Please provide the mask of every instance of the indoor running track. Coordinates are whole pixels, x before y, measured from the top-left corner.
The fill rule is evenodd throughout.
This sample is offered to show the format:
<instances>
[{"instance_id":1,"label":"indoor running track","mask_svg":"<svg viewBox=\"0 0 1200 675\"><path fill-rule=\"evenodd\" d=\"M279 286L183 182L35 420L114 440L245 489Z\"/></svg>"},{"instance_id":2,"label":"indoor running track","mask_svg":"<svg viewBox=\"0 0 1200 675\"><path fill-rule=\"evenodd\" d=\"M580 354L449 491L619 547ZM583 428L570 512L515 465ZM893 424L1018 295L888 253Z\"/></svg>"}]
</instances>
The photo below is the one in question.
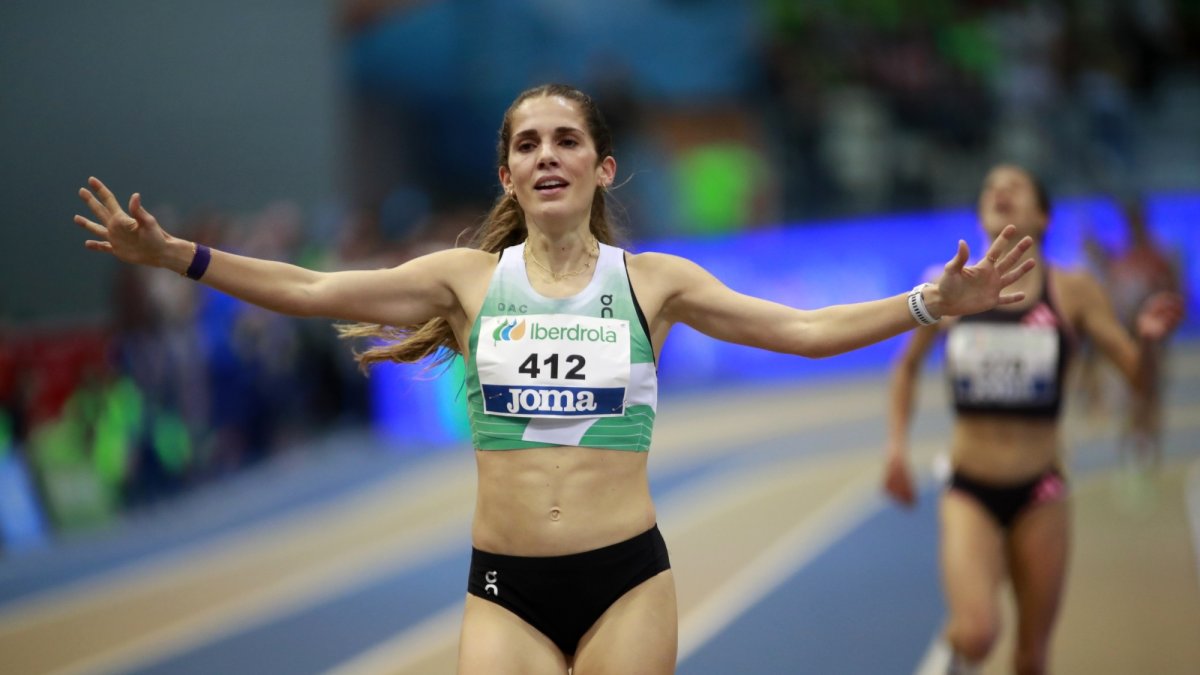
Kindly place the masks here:
<instances>
[{"instance_id":1,"label":"indoor running track","mask_svg":"<svg viewBox=\"0 0 1200 675\"><path fill-rule=\"evenodd\" d=\"M73 539L43 551L0 560L0 674L44 673L433 675L452 672L467 568L474 485L474 459L465 447L417 453L385 448L365 435L334 436L220 485L205 488L111 531ZM937 657L931 646L945 619L936 561L935 481L927 469L919 508L906 512L884 501L878 488L884 435L885 381L878 375L788 387L736 389L662 401L651 459L652 486L679 587L681 675L805 673L905 675L936 671ZM1112 416L1070 410L1067 424L1075 523L1071 574L1053 658L1053 673L1195 675L1200 663L1200 343L1173 350L1165 462L1157 473L1137 472L1116 462ZM924 382L913 442L917 467L930 467L943 448L949 420L941 382L933 371ZM1003 673L1012 647L1008 630L985 672Z\"/></svg>"}]
</instances>

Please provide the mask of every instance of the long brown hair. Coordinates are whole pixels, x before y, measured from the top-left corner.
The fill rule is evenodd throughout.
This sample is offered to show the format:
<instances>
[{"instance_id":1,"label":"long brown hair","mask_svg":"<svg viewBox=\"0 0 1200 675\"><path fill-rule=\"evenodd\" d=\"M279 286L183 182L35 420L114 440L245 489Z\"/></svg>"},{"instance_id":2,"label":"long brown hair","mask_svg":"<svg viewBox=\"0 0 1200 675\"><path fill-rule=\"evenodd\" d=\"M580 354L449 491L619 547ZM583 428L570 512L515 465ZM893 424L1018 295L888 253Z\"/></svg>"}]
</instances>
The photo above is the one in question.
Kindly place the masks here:
<instances>
[{"instance_id":1,"label":"long brown hair","mask_svg":"<svg viewBox=\"0 0 1200 675\"><path fill-rule=\"evenodd\" d=\"M432 357L429 367L448 362L461 352L449 323L441 317L419 324L397 326L363 323L336 326L341 338L367 338L376 343L362 352L356 351L355 358L364 372L373 364L385 361L413 363ZM613 153L611 133L597 105L587 94L573 87L560 84L545 84L524 91L513 101L504 115L497 142L497 168L507 166L512 132L512 118L516 109L526 100L541 97L561 97L576 103L595 146L598 163ZM472 248L494 253L524 241L527 235L524 212L514 195L502 194L496 201L468 244ZM608 244L615 243L616 233L607 213L606 190L597 187L592 201L589 229L598 241Z\"/></svg>"}]
</instances>

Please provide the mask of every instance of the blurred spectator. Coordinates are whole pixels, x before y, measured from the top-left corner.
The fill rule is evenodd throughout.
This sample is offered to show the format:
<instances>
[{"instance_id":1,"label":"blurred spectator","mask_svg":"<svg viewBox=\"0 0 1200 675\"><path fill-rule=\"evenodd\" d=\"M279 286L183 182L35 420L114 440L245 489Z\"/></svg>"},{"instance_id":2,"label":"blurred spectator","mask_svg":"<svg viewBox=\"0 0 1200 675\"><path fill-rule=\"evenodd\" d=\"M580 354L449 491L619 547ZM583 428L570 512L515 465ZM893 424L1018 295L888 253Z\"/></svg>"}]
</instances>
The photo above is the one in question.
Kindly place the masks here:
<instances>
[{"instance_id":1,"label":"blurred spectator","mask_svg":"<svg viewBox=\"0 0 1200 675\"><path fill-rule=\"evenodd\" d=\"M1118 316L1128 327L1133 328L1141 307L1153 295L1165 292L1180 293L1180 271L1175 261L1154 239L1148 227L1143 202L1131 201L1124 206L1124 222L1128 237L1127 248L1111 258L1107 277L1111 296ZM1122 428L1121 451L1135 461L1156 465L1161 461L1162 403L1167 342L1162 340L1151 354L1152 380L1143 395L1129 394L1133 397L1127 407L1128 413Z\"/></svg>"},{"instance_id":2,"label":"blurred spectator","mask_svg":"<svg viewBox=\"0 0 1200 675\"><path fill-rule=\"evenodd\" d=\"M1144 203L1138 199L1122 203L1120 222L1120 244L1107 249L1091 228L1086 229L1083 241L1085 262L1106 288L1117 316L1130 332L1135 331L1138 313L1146 301L1159 292L1182 292L1181 272L1179 260L1156 241L1147 220ZM1122 411L1118 452L1135 466L1154 465L1161 461L1162 394L1166 372L1164 368L1169 340L1163 340L1147 353L1150 382L1144 394L1139 394L1124 387L1113 387L1109 371L1100 365L1094 348L1086 345L1081 353L1075 384L1084 410L1098 421L1104 421L1114 407ZM1119 402L1111 400L1117 390L1131 399Z\"/></svg>"},{"instance_id":3,"label":"blurred spectator","mask_svg":"<svg viewBox=\"0 0 1200 675\"><path fill-rule=\"evenodd\" d=\"M1115 306L1119 317L1131 327L1139 309L1146 299L1155 293L1163 291L1180 292L1180 276L1179 263L1155 240L1147 222L1144 204L1141 200L1131 200L1124 204L1123 212L1127 246L1110 260L1108 276Z\"/></svg>"},{"instance_id":4,"label":"blurred spectator","mask_svg":"<svg viewBox=\"0 0 1200 675\"><path fill-rule=\"evenodd\" d=\"M1178 115L1179 104L1160 110L1159 89L1187 70L1187 34L1195 29L1194 11L1178 1L1080 3L993 1L905 3L898 0L740 3L649 1L587 8L525 0L479 2L468 13L456 4L393 0L345 0L342 23L352 72L352 181L355 206L375 210L392 193L427 195L433 211L452 207L464 193L481 200L492 190L494 168L457 150L493 131L488 123L509 94L535 81L564 80L592 89L611 119L629 182L623 186L635 239L747 227L763 223L948 206L973 189L966 176L978 175L995 156L1021 162L1060 180L1064 193L1100 185L1113 190L1144 189L1135 128L1148 115ZM667 137L690 116L706 117L713 108L737 108L738 126L757 128L756 138L681 146ZM504 32L508 25L520 26L519 41ZM417 219L410 218L412 236L422 229Z\"/></svg>"},{"instance_id":5,"label":"blurred spectator","mask_svg":"<svg viewBox=\"0 0 1200 675\"><path fill-rule=\"evenodd\" d=\"M44 520L61 532L103 525L121 511L149 507L186 489L253 464L317 431L340 423L364 423L369 409L366 384L328 322L292 320L248 306L177 276L121 266L114 277L110 326L99 329L72 325L5 329L0 347L0 483L11 489L0 502L0 543L13 551L38 538ZM210 211L178 223L178 230L210 245L284 260L310 254L319 265L349 265L349 261L300 249L304 217L294 204L276 202L241 220ZM405 255L397 245L392 254L371 263L394 265ZM160 210L166 219L177 219L168 205Z\"/></svg>"}]
</instances>

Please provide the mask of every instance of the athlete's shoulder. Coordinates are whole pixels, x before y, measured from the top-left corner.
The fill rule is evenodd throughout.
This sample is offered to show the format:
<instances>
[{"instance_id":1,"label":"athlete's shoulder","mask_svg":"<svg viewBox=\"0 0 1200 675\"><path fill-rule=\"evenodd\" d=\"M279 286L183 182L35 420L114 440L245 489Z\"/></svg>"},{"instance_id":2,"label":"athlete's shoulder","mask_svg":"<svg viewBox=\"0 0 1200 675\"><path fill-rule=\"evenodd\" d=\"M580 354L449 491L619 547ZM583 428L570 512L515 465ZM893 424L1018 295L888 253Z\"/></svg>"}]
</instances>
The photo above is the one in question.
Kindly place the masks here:
<instances>
[{"instance_id":1,"label":"athlete's shoulder","mask_svg":"<svg viewBox=\"0 0 1200 675\"><path fill-rule=\"evenodd\" d=\"M1089 271L1084 267L1067 268L1051 267L1050 288L1052 301L1073 326L1077 323L1083 315L1090 311L1101 309L1109 304L1105 297L1105 290L1101 282Z\"/></svg>"},{"instance_id":2,"label":"athlete's shoulder","mask_svg":"<svg viewBox=\"0 0 1200 675\"><path fill-rule=\"evenodd\" d=\"M499 260L500 252L490 252L479 249L466 247L456 247L443 251L448 255L468 263L476 263Z\"/></svg>"},{"instance_id":3,"label":"athlete's shoulder","mask_svg":"<svg viewBox=\"0 0 1200 675\"><path fill-rule=\"evenodd\" d=\"M445 266L450 272L474 272L489 271L495 268L501 255L497 252L490 252L472 248L462 247L456 247L433 252L424 256L432 262L440 266Z\"/></svg>"},{"instance_id":4,"label":"athlete's shoulder","mask_svg":"<svg viewBox=\"0 0 1200 675\"><path fill-rule=\"evenodd\" d=\"M403 264L399 268L409 268L461 291L470 287L485 286L497 267L500 254L469 248L461 247L440 250L425 254Z\"/></svg>"},{"instance_id":5,"label":"athlete's shoulder","mask_svg":"<svg viewBox=\"0 0 1200 675\"><path fill-rule=\"evenodd\" d=\"M1083 267L1073 267L1069 268L1054 266L1047 269L1052 283L1056 285L1061 292L1060 295L1074 296L1085 295L1092 295L1103 292L1103 287L1101 283L1090 271Z\"/></svg>"},{"instance_id":6,"label":"athlete's shoulder","mask_svg":"<svg viewBox=\"0 0 1200 675\"><path fill-rule=\"evenodd\" d=\"M462 264L467 265L484 263L489 260L497 261L500 254L467 247L455 247L436 250L417 256L414 260L427 260L445 264Z\"/></svg>"},{"instance_id":7,"label":"athlete's shoulder","mask_svg":"<svg viewBox=\"0 0 1200 675\"><path fill-rule=\"evenodd\" d=\"M698 264L686 258L676 255L658 252L650 252L636 253L626 252L626 256L630 270L644 274L657 276L695 273L703 270Z\"/></svg>"}]
</instances>

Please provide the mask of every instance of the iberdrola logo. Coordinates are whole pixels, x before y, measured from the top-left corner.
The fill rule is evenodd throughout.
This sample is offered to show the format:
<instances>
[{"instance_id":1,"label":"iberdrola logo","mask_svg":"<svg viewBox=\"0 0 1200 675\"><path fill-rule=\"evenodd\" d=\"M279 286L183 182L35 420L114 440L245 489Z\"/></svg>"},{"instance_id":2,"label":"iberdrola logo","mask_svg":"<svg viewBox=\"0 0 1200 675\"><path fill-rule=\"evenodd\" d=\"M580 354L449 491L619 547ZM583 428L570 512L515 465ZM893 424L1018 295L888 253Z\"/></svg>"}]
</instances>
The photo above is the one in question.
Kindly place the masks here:
<instances>
[{"instance_id":1,"label":"iberdrola logo","mask_svg":"<svg viewBox=\"0 0 1200 675\"><path fill-rule=\"evenodd\" d=\"M509 321L501 321L493 333L493 337L495 341L513 341L522 339L526 331L526 325L524 320L518 321L514 319Z\"/></svg>"}]
</instances>

